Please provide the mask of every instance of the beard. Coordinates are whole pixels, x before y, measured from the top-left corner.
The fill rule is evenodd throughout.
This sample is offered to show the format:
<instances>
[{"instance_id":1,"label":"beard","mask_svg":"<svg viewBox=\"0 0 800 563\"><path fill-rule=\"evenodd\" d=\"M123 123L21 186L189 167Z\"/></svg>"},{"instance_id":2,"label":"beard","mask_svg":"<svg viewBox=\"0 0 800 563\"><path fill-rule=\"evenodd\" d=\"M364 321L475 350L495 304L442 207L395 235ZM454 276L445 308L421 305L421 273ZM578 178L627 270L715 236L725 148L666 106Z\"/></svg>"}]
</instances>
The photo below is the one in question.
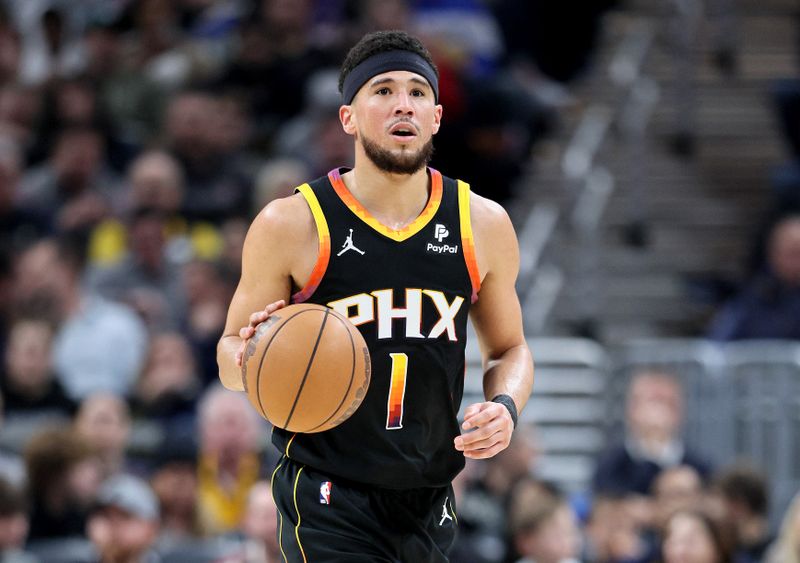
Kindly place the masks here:
<instances>
[{"instance_id":1,"label":"beard","mask_svg":"<svg viewBox=\"0 0 800 563\"><path fill-rule=\"evenodd\" d=\"M376 167L385 172L395 174L401 174L410 175L415 173L427 165L431 158L434 150L432 138L415 153L409 153L398 156L394 154L390 151L381 147L376 143L361 135L362 144L366 154Z\"/></svg>"}]
</instances>

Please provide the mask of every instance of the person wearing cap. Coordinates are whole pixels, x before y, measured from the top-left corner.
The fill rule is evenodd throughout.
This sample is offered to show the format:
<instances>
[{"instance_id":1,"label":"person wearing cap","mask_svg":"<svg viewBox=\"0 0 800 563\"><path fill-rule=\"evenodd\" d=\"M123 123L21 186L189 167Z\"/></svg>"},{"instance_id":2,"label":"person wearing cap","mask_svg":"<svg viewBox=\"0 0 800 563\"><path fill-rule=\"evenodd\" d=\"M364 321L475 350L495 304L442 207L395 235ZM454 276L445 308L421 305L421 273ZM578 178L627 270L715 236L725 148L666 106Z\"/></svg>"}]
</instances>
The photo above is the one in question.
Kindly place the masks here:
<instances>
[{"instance_id":1,"label":"person wearing cap","mask_svg":"<svg viewBox=\"0 0 800 563\"><path fill-rule=\"evenodd\" d=\"M231 303L217 357L224 386L242 391L241 354L257 325L287 303L314 303L328 306L350 319L363 334L371 356L371 383L362 404L348 420L325 432L297 434L275 427L271 441L283 455L273 474L272 487L278 514L278 543L286 562L369 561L446 562L459 525L451 481L464 468L465 458L488 459L507 447L518 416L533 389L533 365L521 323L521 307L514 287L520 263L518 244L511 221L501 205L471 193L469 186L428 167L444 110L439 102L439 76L429 52L419 40L399 30L366 34L347 54L338 79L342 100L338 115L343 131L354 138L354 167L336 169L296 188L296 194L270 202L255 218L244 243L241 279ZM462 425L457 418L463 391L467 318L471 316L484 354L483 386L486 400L466 406Z\"/></svg>"},{"instance_id":2,"label":"person wearing cap","mask_svg":"<svg viewBox=\"0 0 800 563\"><path fill-rule=\"evenodd\" d=\"M159 506L157 498L151 488L139 478L126 474L119 474L105 481L99 490L94 508L87 524L87 535L96 549L100 563L157 563L160 559L151 549L157 538L159 518Z\"/></svg>"}]
</instances>

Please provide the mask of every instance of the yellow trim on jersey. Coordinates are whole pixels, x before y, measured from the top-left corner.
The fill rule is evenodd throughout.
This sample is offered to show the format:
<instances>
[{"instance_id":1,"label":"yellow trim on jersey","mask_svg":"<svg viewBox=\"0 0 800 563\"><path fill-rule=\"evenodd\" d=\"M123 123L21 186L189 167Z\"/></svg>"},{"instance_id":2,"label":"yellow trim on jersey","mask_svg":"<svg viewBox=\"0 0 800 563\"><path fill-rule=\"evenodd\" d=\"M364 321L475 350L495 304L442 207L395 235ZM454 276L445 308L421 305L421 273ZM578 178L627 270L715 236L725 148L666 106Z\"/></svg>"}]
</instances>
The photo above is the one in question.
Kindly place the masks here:
<instances>
[{"instance_id":1,"label":"yellow trim on jersey","mask_svg":"<svg viewBox=\"0 0 800 563\"><path fill-rule=\"evenodd\" d=\"M297 502L297 491L300 475L305 467L302 467L298 472L295 481L293 495L294 500L294 504L297 515L297 523L295 527L295 534L298 546L302 555L304 563L308 563L299 537L299 529L301 522L301 518Z\"/></svg>"},{"instance_id":2,"label":"yellow trim on jersey","mask_svg":"<svg viewBox=\"0 0 800 563\"><path fill-rule=\"evenodd\" d=\"M289 458L291 459L289 455L289 449L292 443L298 434L296 432L291 438L287 444L285 450L284 455Z\"/></svg>"},{"instance_id":3,"label":"yellow trim on jersey","mask_svg":"<svg viewBox=\"0 0 800 563\"><path fill-rule=\"evenodd\" d=\"M279 528L278 533L279 547L284 560L284 563L288 563L288 560L282 546L282 533L283 521L282 514L278 508L277 510L277 502L276 504L276 511L279 517ZM278 465L273 472L270 481L271 494L274 503L274 479L277 472L282 466L282 462L278 464Z\"/></svg>"},{"instance_id":4,"label":"yellow trim on jersey","mask_svg":"<svg viewBox=\"0 0 800 563\"><path fill-rule=\"evenodd\" d=\"M317 260L310 276L304 287L292 296L292 302L297 303L306 301L314 292L320 284L329 263L331 246L330 234L327 222L319 202L310 185L306 183L296 188L296 191L300 193L305 199L312 213L317 230L318 238L318 255Z\"/></svg>"},{"instance_id":5,"label":"yellow trim on jersey","mask_svg":"<svg viewBox=\"0 0 800 563\"><path fill-rule=\"evenodd\" d=\"M463 252L473 289L472 296L472 304L477 300L481 284L481 279L476 256L473 233L471 224L470 205L470 189L468 184L458 179L458 201Z\"/></svg>"}]
</instances>

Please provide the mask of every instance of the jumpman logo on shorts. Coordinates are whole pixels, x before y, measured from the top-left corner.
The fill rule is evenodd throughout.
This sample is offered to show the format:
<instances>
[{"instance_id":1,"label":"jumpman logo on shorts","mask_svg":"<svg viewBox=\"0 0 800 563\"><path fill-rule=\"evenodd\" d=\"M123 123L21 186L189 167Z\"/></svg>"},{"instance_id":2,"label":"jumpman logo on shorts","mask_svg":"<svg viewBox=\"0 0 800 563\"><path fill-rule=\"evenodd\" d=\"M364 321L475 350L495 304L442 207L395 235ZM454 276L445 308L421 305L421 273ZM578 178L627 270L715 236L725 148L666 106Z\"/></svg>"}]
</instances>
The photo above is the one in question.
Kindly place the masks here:
<instances>
[{"instance_id":1,"label":"jumpman logo on shorts","mask_svg":"<svg viewBox=\"0 0 800 563\"><path fill-rule=\"evenodd\" d=\"M448 504L449 497L446 497L442 507L442 515L439 524L441 527L447 519L451 520L452 522L453 518L448 511L447 506L447 502Z\"/></svg>"},{"instance_id":2,"label":"jumpman logo on shorts","mask_svg":"<svg viewBox=\"0 0 800 563\"><path fill-rule=\"evenodd\" d=\"M340 256L344 253L349 250L353 250L364 256L365 252L357 248L353 243L353 229L349 229L349 234L345 241L342 248L336 256Z\"/></svg>"}]
</instances>

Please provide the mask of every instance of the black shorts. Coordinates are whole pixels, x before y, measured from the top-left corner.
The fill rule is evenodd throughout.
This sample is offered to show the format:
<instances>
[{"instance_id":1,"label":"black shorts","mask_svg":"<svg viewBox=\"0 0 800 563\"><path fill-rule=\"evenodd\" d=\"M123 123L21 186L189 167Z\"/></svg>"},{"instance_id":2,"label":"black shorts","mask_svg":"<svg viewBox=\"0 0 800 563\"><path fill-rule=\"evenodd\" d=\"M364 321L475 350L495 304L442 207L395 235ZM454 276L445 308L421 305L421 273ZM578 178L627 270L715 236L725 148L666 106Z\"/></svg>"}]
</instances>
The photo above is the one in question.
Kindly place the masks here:
<instances>
[{"instance_id":1,"label":"black shorts","mask_svg":"<svg viewBox=\"0 0 800 563\"><path fill-rule=\"evenodd\" d=\"M351 562L376 563L444 563L448 561L447 554L454 541L457 528L454 495L451 487L404 490L381 489L343 481L283 457L273 473L272 484L273 495L278 511L278 539L283 557L290 563L347 563Z\"/></svg>"}]
</instances>

